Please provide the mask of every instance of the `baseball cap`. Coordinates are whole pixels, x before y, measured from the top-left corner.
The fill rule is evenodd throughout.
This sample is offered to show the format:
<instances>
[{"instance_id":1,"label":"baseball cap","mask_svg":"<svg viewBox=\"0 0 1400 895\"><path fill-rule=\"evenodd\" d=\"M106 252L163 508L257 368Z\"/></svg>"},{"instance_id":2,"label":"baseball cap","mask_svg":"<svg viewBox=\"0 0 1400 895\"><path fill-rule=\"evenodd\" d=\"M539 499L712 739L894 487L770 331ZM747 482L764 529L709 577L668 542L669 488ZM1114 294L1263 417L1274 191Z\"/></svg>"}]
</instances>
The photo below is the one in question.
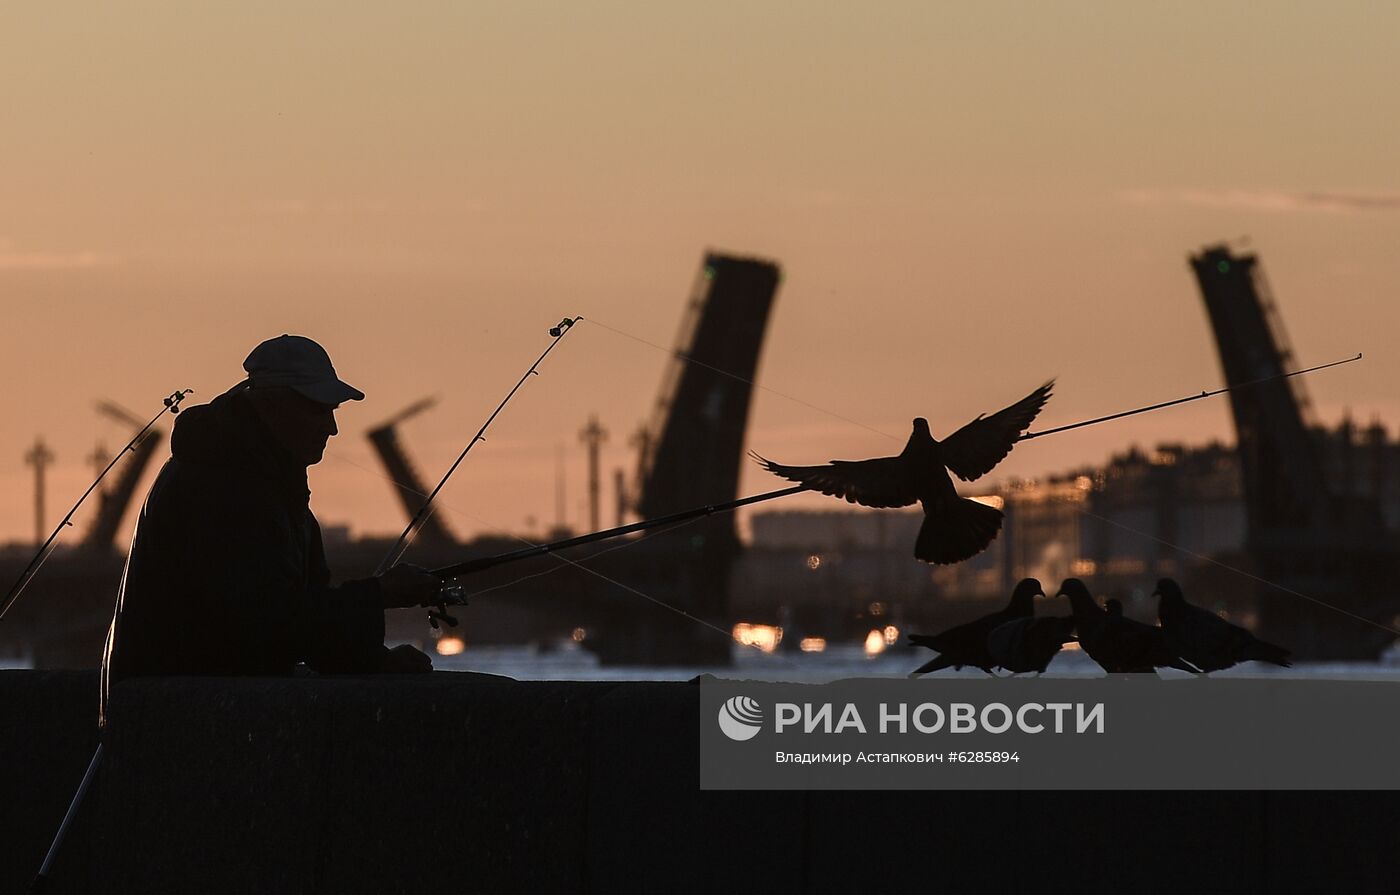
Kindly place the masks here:
<instances>
[{"instance_id":1,"label":"baseball cap","mask_svg":"<svg viewBox=\"0 0 1400 895\"><path fill-rule=\"evenodd\" d=\"M286 334L260 343L248 356L243 365L248 375L247 384L253 388L284 386L312 400L323 404L334 405L350 400L363 400L364 394L338 378L327 352L315 341L302 336Z\"/></svg>"}]
</instances>

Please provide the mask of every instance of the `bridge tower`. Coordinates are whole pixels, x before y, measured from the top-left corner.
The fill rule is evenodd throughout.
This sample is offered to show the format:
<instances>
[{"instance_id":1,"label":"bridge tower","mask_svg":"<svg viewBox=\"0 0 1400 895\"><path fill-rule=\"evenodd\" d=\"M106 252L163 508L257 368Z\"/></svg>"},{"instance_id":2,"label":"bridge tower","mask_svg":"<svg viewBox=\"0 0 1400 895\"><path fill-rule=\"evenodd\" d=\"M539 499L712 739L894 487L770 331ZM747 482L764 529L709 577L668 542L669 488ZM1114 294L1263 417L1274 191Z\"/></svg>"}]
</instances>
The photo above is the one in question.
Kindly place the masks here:
<instances>
[{"instance_id":1,"label":"bridge tower","mask_svg":"<svg viewBox=\"0 0 1400 895\"><path fill-rule=\"evenodd\" d=\"M1343 493L1329 480L1321 446L1322 430L1315 421L1301 377L1250 386L1230 393L1246 502L1247 548L1255 564L1254 573L1270 584L1241 582L1241 588L1252 589L1259 612L1259 635L1288 646L1303 658L1373 658L1391 637L1371 626L1297 595L1302 593L1361 616L1387 622L1396 612L1395 600L1384 595L1395 553L1375 497ZM1216 341L1225 383L1237 385L1299 369L1276 305L1254 254L1233 254L1227 246L1213 246L1190 257Z\"/></svg>"},{"instance_id":2,"label":"bridge tower","mask_svg":"<svg viewBox=\"0 0 1400 895\"><path fill-rule=\"evenodd\" d=\"M397 429L398 424L434 406L437 398L425 398L411 404L377 427L369 431L367 435L395 488L395 492L409 519L414 518L431 492L409 459L398 438ZM434 553L446 550L456 543L456 539L437 513L430 513L420 526L414 539L416 545Z\"/></svg>"},{"instance_id":3,"label":"bridge tower","mask_svg":"<svg viewBox=\"0 0 1400 895\"><path fill-rule=\"evenodd\" d=\"M120 524L135 494L136 488L165 438L161 428L154 427L132 449L134 455L121 464L115 483L98 493L98 510L82 540L82 548L105 553L113 550ZM100 401L97 405L97 412L139 430L145 423L129 411L110 401ZM100 463L98 473L111 459L109 454L105 459L92 458Z\"/></svg>"},{"instance_id":4,"label":"bridge tower","mask_svg":"<svg viewBox=\"0 0 1400 895\"><path fill-rule=\"evenodd\" d=\"M692 288L670 362L649 421L633 442L641 447L632 509L643 519L736 498L754 382L765 333L782 273L774 262L707 252ZM654 571L650 584L667 602L712 627L667 611L648 613L644 622L636 621L622 634L631 644L597 644L603 661L728 664L731 641L713 629L729 630L729 576L741 549L732 514L723 514L691 524L656 541L655 555L648 563Z\"/></svg>"}]
</instances>

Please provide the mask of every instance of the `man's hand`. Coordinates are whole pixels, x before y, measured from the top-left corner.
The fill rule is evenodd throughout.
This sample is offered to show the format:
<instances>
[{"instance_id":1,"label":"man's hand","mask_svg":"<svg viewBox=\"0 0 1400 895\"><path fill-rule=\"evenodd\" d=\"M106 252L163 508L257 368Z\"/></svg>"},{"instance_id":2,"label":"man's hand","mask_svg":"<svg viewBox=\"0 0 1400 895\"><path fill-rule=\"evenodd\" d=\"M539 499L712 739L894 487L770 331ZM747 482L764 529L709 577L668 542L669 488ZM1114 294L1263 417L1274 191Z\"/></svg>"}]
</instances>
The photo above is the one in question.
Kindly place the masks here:
<instances>
[{"instance_id":1,"label":"man's hand","mask_svg":"<svg viewBox=\"0 0 1400 895\"><path fill-rule=\"evenodd\" d=\"M380 673L424 673L432 671L432 663L430 657L411 645L403 644L385 652Z\"/></svg>"},{"instance_id":2,"label":"man's hand","mask_svg":"<svg viewBox=\"0 0 1400 895\"><path fill-rule=\"evenodd\" d=\"M399 564L391 568L378 578L384 608L388 609L435 605L438 593L443 585L443 581L419 566L408 564Z\"/></svg>"}]
</instances>

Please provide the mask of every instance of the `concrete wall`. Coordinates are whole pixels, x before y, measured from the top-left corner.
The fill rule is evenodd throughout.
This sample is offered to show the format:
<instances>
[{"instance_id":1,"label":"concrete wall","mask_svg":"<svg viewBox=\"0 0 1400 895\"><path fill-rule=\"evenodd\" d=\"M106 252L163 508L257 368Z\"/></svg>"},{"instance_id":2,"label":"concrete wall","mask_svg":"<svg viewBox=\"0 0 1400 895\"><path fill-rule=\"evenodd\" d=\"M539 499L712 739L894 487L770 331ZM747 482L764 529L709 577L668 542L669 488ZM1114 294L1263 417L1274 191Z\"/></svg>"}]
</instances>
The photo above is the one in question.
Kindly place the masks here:
<instances>
[{"instance_id":1,"label":"concrete wall","mask_svg":"<svg viewBox=\"0 0 1400 895\"><path fill-rule=\"evenodd\" d=\"M97 744L98 672L0 671L0 893L23 892L37 871ZM83 892L87 889L92 814L81 815L70 840L71 848L52 875L50 892Z\"/></svg>"},{"instance_id":2,"label":"concrete wall","mask_svg":"<svg viewBox=\"0 0 1400 895\"><path fill-rule=\"evenodd\" d=\"M699 793L697 786L697 687L687 683L522 683L484 676L440 673L421 678L155 679L124 684L114 698L103 772L54 878L53 892L709 892L1026 891L1183 892L1394 891L1393 857L1400 852L1400 793ZM0 676L0 825L6 858L0 868L0 891L20 891L40 859L94 745L95 675L4 671Z\"/></svg>"}]
</instances>

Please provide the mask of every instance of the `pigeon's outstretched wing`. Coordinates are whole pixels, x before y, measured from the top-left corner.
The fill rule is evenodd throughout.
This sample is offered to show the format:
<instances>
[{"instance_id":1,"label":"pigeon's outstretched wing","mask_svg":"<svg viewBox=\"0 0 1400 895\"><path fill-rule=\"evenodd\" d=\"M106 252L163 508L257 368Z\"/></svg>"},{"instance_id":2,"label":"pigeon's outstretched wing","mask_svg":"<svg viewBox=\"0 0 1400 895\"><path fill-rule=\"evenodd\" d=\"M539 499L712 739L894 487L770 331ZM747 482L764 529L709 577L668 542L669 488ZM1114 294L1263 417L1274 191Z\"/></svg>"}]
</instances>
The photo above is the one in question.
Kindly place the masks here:
<instances>
[{"instance_id":1,"label":"pigeon's outstretched wing","mask_svg":"<svg viewBox=\"0 0 1400 895\"><path fill-rule=\"evenodd\" d=\"M916 502L917 496L909 479L904 461L899 456L859 461L847 461L837 460L822 466L784 466L773 462L751 451L749 455L769 472L827 495L843 498L848 501L872 508L892 508L908 506Z\"/></svg>"},{"instance_id":2,"label":"pigeon's outstretched wing","mask_svg":"<svg viewBox=\"0 0 1400 895\"><path fill-rule=\"evenodd\" d=\"M940 442L940 452L943 463L964 481L972 481L987 473L1006 457L1020 436L1030 425L1050 397L1055 380L1050 380L1021 400L990 416L980 416Z\"/></svg>"}]
</instances>

